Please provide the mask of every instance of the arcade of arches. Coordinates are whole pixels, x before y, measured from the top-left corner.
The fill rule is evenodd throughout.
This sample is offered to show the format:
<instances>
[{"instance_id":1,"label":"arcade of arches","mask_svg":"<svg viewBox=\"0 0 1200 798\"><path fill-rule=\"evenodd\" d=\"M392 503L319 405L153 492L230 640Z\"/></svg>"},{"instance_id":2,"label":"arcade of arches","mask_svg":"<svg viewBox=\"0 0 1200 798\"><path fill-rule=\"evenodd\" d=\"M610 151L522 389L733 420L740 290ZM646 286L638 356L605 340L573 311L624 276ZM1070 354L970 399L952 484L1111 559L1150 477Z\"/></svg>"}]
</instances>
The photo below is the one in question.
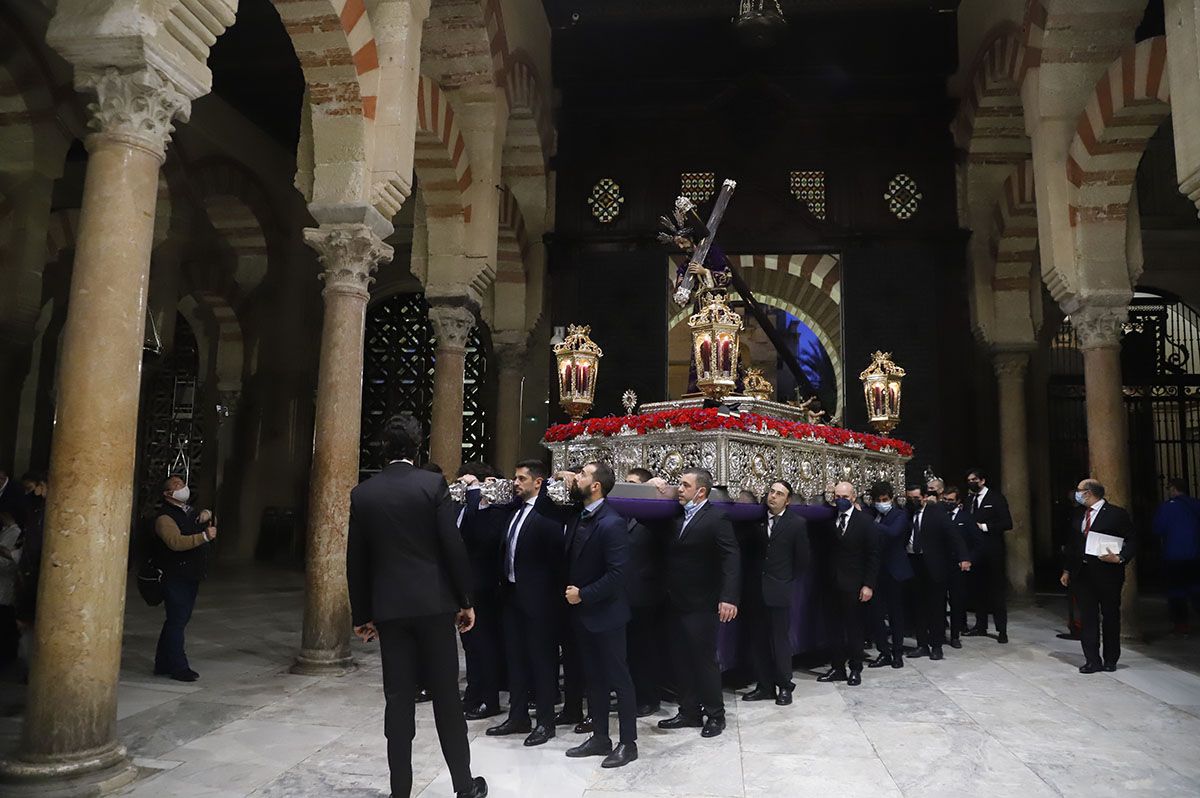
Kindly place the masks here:
<instances>
[{"instance_id":1,"label":"arcade of arches","mask_svg":"<svg viewBox=\"0 0 1200 798\"><path fill-rule=\"evenodd\" d=\"M336 674L353 667L343 558L350 488L382 464L371 433L394 411L415 412L427 429L427 457L451 473L467 458L509 465L540 453L541 431L559 417L550 378L550 338L566 323L590 323L607 356L595 412L615 413L626 387L650 402L676 390L687 374L654 225L680 191L711 197L711 179L740 179L721 238L798 352L806 347L824 401L848 427L865 426L856 376L875 348L889 349L909 371L901 435L917 445L910 477L990 466L1013 508L1008 576L1017 597L1054 585L1064 499L1080 475L1093 475L1146 526L1170 476L1200 487L1200 5L1193 0L1002 0L860 2L792 12L830 35L748 67L715 44L735 3L655 4L504 0L15 0L0 8L0 464L9 474L46 470L50 482L35 645L19 744L0 768L5 780L54 782L126 767L115 721L131 531L168 470L188 468L192 486L222 517L220 562L303 565L306 583L294 672ZM676 31L713 58L693 75L673 74ZM1126 604L1159 584L1151 556L1126 583ZM764 336L750 334L751 359L774 377L783 374ZM864 65L820 66L840 48ZM620 59L604 56L616 30L629 47ZM682 123L691 113L723 124Z\"/></svg>"}]
</instances>

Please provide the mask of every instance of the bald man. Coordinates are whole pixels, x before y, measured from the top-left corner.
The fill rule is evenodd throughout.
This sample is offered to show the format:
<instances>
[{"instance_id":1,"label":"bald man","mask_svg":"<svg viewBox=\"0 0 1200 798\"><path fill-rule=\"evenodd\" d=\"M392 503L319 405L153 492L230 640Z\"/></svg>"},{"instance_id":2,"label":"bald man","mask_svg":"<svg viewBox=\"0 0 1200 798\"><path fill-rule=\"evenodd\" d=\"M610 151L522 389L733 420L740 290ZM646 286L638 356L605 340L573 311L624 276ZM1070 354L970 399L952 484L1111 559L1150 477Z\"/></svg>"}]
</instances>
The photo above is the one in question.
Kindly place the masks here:
<instances>
[{"instance_id":1,"label":"bald man","mask_svg":"<svg viewBox=\"0 0 1200 798\"><path fill-rule=\"evenodd\" d=\"M870 517L855 504L857 496L854 486L847 481L834 486L835 530L831 552L832 582L830 586L831 629L831 669L817 679L822 682L846 681L851 686L860 685L863 667L864 617L866 603L872 599L879 569L881 536L877 526Z\"/></svg>"}]
</instances>

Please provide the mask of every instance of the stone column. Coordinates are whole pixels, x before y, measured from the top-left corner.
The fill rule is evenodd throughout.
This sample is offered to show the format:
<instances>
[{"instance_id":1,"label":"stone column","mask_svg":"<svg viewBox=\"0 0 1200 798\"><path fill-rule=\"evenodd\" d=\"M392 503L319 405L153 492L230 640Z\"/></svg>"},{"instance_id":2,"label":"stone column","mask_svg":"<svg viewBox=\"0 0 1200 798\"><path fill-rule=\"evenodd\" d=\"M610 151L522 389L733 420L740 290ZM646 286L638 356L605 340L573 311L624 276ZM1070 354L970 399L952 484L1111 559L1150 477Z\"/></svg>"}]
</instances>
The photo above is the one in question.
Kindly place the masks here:
<instances>
[{"instance_id":1,"label":"stone column","mask_svg":"<svg viewBox=\"0 0 1200 798\"><path fill-rule=\"evenodd\" d=\"M1167 41L1167 66L1171 96L1171 105L1177 172L1180 191L1187 196L1200 208L1200 8L1194 0L1165 0L1165 26Z\"/></svg>"},{"instance_id":2,"label":"stone column","mask_svg":"<svg viewBox=\"0 0 1200 798\"><path fill-rule=\"evenodd\" d=\"M1128 457L1127 417L1124 402L1120 354L1121 327L1128 315L1127 307L1094 306L1081 308L1070 315L1084 361L1085 395L1090 475L1106 486L1106 500L1128 509L1131 496L1131 480ZM1140 628L1136 614L1137 583L1136 566L1132 565L1126 569L1126 579L1122 596L1123 630L1126 636L1136 636Z\"/></svg>"},{"instance_id":3,"label":"stone column","mask_svg":"<svg viewBox=\"0 0 1200 798\"><path fill-rule=\"evenodd\" d=\"M55 487L48 499L36 635L37 656L30 675L24 732L19 753L0 770L7 779L28 780L84 778L111 786L130 780L135 774L116 738L117 685L120 663L146 296L159 176L174 117L186 118L191 104L168 79L154 69L124 73L109 68L101 73L77 76L77 83L98 95L92 111L94 133L86 141L89 152L68 314L63 336L56 417L49 478Z\"/></svg>"},{"instance_id":4,"label":"stone column","mask_svg":"<svg viewBox=\"0 0 1200 798\"><path fill-rule=\"evenodd\" d=\"M507 473L521 457L521 441L523 425L523 409L522 404L523 384L527 363L527 334L523 331L506 331L493 336L493 350L498 367L498 397L497 404L495 466L501 473Z\"/></svg>"},{"instance_id":5,"label":"stone column","mask_svg":"<svg viewBox=\"0 0 1200 798\"><path fill-rule=\"evenodd\" d=\"M430 307L430 319L437 337L433 392L434 397L430 436L431 460L441 466L447 475L453 475L462 462L462 422L464 391L463 386L466 344L476 320L474 312L464 305L435 304Z\"/></svg>"},{"instance_id":6,"label":"stone column","mask_svg":"<svg viewBox=\"0 0 1200 798\"><path fill-rule=\"evenodd\" d=\"M1013 523L1007 548L1007 566L1010 585L1016 595L1032 596L1033 590L1033 569L1031 523L1026 387L1026 373L1029 361L1029 352L1025 350L996 351L993 363L998 385L999 423L1001 458L1001 482L1003 491L1008 500Z\"/></svg>"},{"instance_id":7,"label":"stone column","mask_svg":"<svg viewBox=\"0 0 1200 798\"><path fill-rule=\"evenodd\" d=\"M379 262L391 259L393 251L368 224L328 224L304 230L305 240L318 254L323 270L324 315L321 340L308 513L305 608L301 650L291 672L306 674L342 674L354 668L349 646L351 623L345 572L346 541L351 490L358 482L361 419L363 346L368 287Z\"/></svg>"}]
</instances>

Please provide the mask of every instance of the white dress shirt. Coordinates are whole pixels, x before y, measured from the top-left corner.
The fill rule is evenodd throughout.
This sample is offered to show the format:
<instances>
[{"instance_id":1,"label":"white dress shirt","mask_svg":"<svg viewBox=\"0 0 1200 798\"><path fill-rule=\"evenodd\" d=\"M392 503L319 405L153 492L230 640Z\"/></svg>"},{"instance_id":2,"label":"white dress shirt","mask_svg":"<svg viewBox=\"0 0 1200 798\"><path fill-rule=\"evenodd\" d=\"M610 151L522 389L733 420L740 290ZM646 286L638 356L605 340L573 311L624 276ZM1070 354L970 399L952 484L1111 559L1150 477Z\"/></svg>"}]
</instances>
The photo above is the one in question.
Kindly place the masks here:
<instances>
[{"instance_id":1,"label":"white dress shirt","mask_svg":"<svg viewBox=\"0 0 1200 798\"><path fill-rule=\"evenodd\" d=\"M517 510L519 520L509 542L506 560L506 570L508 570L508 562L512 564L511 570L506 575L510 583L516 583L515 564L515 554L520 534L529 517L532 513L536 497L527 500ZM514 516L515 521L518 516Z\"/></svg>"}]
</instances>

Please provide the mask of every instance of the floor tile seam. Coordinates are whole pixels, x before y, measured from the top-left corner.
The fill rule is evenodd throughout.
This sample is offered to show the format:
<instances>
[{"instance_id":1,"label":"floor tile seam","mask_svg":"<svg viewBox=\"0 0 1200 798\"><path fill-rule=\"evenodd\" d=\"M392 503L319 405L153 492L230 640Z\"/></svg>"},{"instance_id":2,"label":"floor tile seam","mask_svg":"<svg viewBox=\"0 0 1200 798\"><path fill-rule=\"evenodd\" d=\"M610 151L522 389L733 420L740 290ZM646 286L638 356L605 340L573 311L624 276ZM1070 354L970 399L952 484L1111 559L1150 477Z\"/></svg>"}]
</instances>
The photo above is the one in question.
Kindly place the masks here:
<instances>
[{"instance_id":1,"label":"floor tile seam","mask_svg":"<svg viewBox=\"0 0 1200 798\"><path fill-rule=\"evenodd\" d=\"M863 727L862 722L859 718L855 717L854 721L858 726L860 731L870 746L874 754L876 759L884 769L892 783L897 794L904 796L905 794L891 769L881 754L875 742Z\"/></svg>"}]
</instances>

